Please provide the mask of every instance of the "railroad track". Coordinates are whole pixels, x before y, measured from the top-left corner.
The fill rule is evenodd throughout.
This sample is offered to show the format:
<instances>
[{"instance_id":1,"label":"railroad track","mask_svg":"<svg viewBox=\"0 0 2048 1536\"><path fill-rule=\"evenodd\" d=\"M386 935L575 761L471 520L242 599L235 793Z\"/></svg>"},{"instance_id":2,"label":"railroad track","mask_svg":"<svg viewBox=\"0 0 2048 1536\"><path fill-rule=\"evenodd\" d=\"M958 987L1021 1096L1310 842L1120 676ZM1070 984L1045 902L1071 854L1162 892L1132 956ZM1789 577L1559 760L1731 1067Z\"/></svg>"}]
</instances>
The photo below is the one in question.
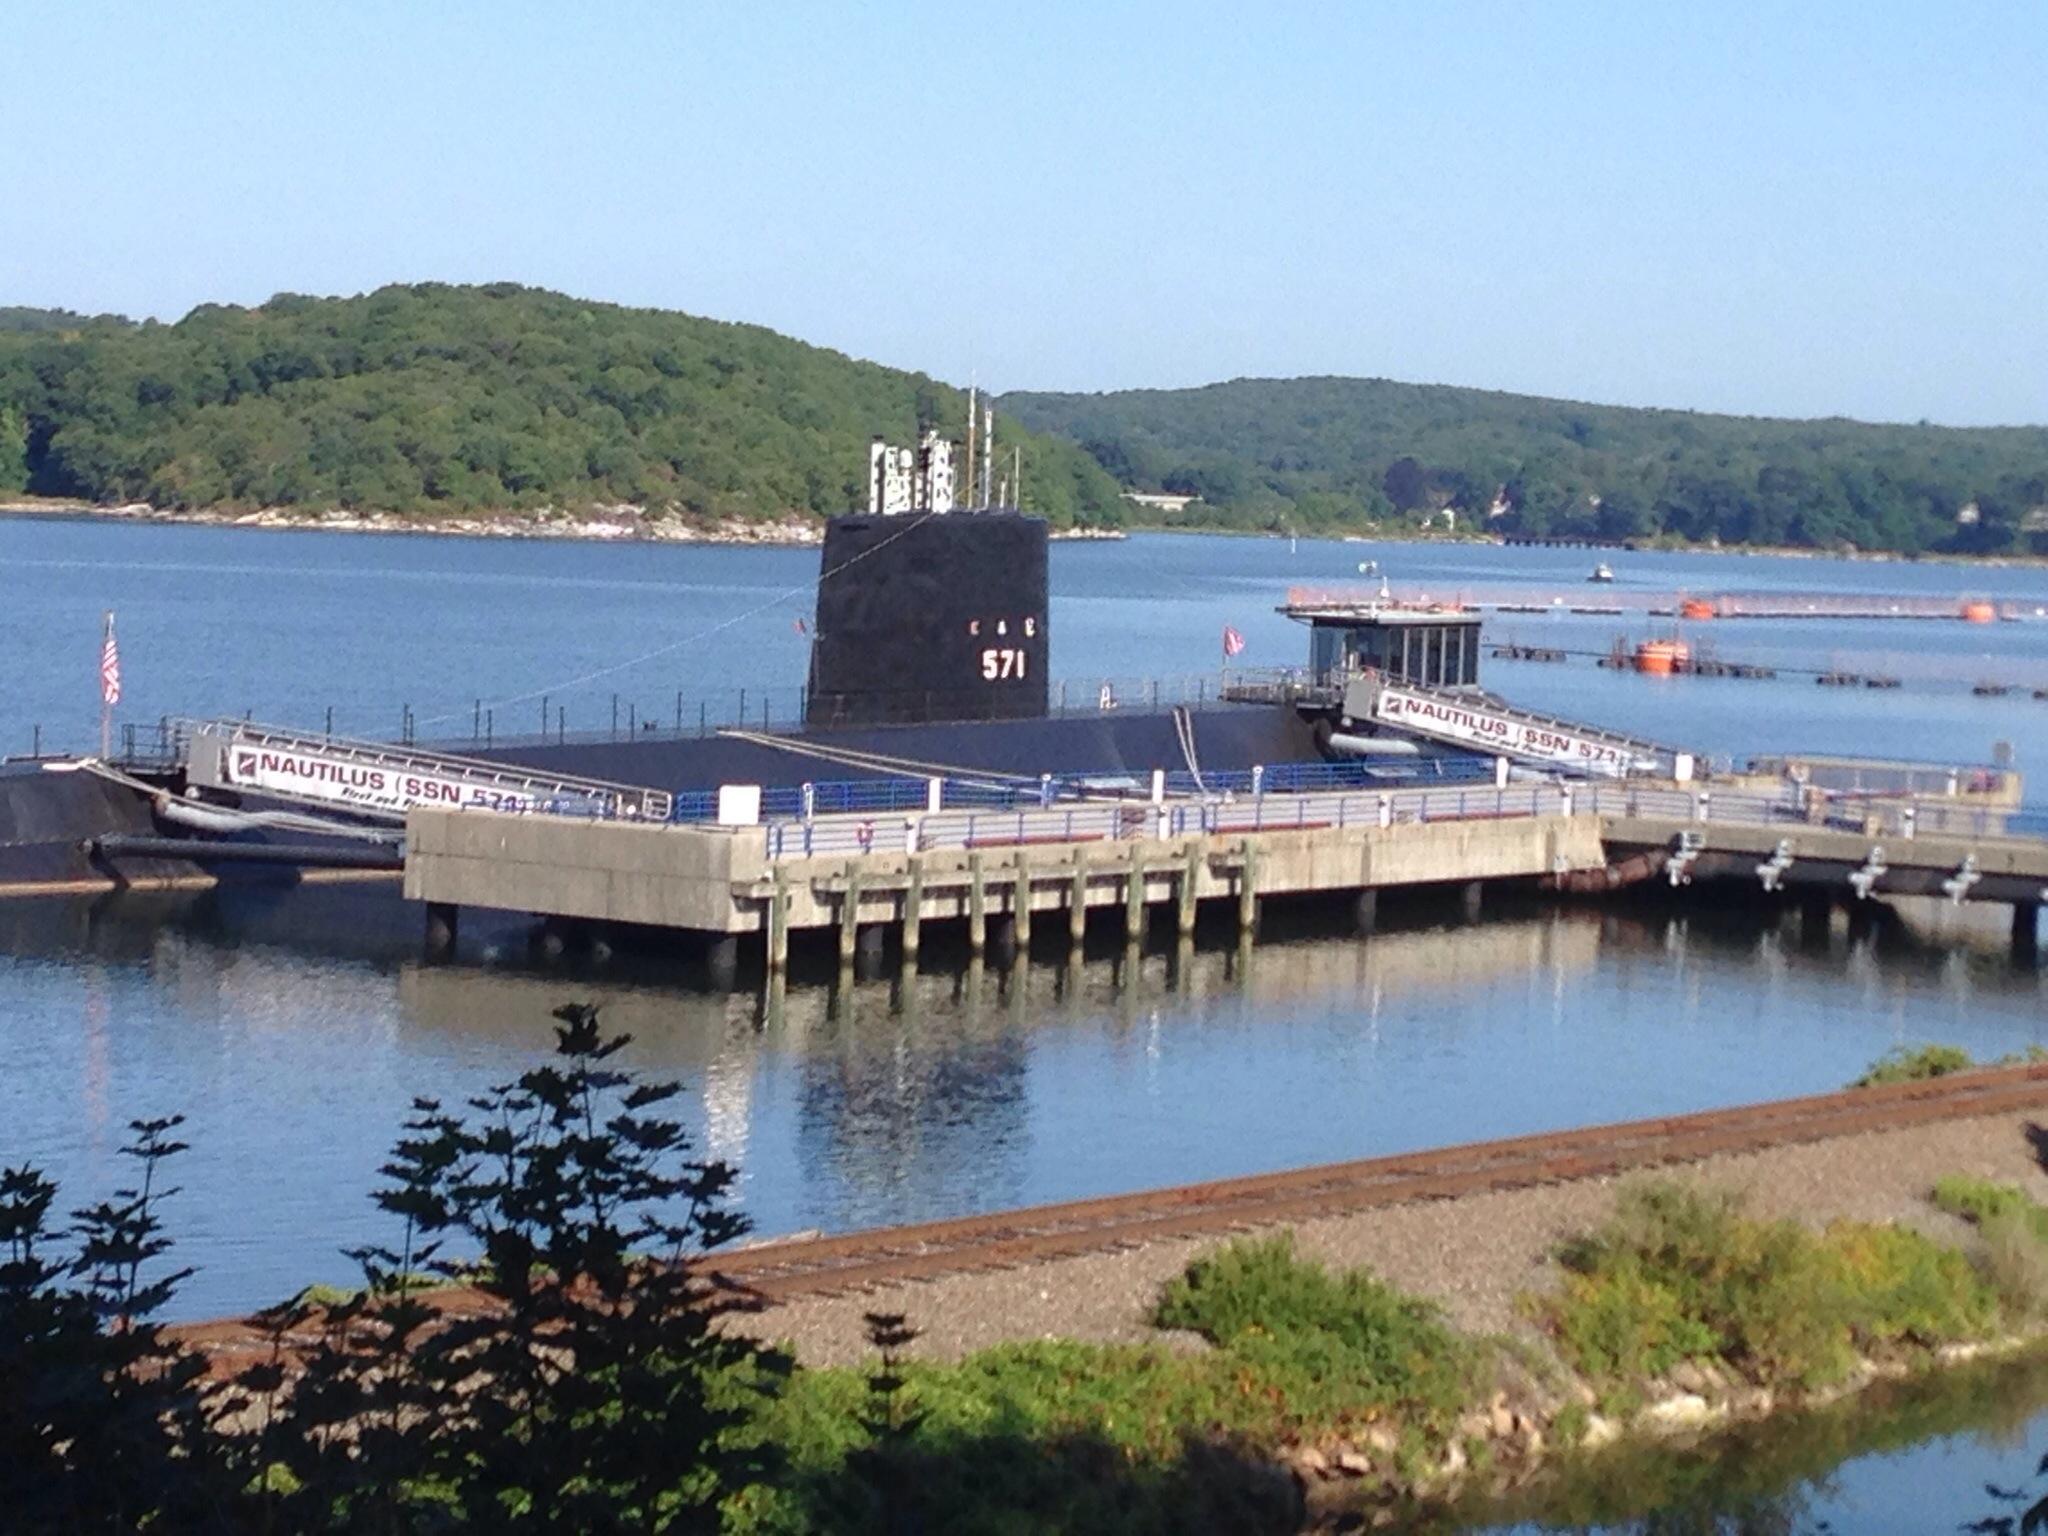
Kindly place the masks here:
<instances>
[{"instance_id":1,"label":"railroad track","mask_svg":"<svg viewBox=\"0 0 2048 1536\"><path fill-rule=\"evenodd\" d=\"M1856 1089L1690 1114L1630 1121L980 1215L834 1235L772 1240L717 1253L703 1262L705 1270L759 1307L1140 1246L1156 1241L1219 1236L1365 1210L1657 1169L1715 1157L1930 1124L2048 1109L2048 1063L1967 1072L1936 1080ZM218 1373L268 1346L256 1329L242 1320L177 1326L166 1331L209 1354ZM430 1297L451 1315L490 1304L478 1293L453 1286ZM311 1344L316 1335L310 1328L286 1346Z\"/></svg>"},{"instance_id":2,"label":"railroad track","mask_svg":"<svg viewBox=\"0 0 2048 1536\"><path fill-rule=\"evenodd\" d=\"M2048 1108L2048 1064L2033 1064L1681 1115L1460 1145L1427 1151L840 1235L771 1241L717 1255L706 1267L768 1304L1138 1246L1153 1241L1221 1235L1368 1209L1640 1171L1739 1153L1926 1124Z\"/></svg>"}]
</instances>

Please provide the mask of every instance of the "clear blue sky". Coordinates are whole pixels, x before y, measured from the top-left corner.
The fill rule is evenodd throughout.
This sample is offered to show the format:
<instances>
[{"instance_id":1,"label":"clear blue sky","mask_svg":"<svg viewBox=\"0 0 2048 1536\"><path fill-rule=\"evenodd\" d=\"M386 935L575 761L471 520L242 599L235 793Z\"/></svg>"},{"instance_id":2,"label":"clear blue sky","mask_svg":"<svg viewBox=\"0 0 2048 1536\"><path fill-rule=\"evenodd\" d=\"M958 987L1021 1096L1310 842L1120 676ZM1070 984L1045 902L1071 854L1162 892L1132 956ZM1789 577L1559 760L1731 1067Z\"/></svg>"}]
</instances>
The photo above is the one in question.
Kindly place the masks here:
<instances>
[{"instance_id":1,"label":"clear blue sky","mask_svg":"<svg viewBox=\"0 0 2048 1536\"><path fill-rule=\"evenodd\" d=\"M1173 3L899 4L137 3L7 0L5 132L0 132L0 301L175 317L200 301L258 302L275 291L358 292L393 280L516 280L597 298L756 322L868 358L1004 388L1179 386L1242 375L1357 374L1712 410L1972 422L2048 420L2048 3L1891 3Z\"/></svg>"}]
</instances>

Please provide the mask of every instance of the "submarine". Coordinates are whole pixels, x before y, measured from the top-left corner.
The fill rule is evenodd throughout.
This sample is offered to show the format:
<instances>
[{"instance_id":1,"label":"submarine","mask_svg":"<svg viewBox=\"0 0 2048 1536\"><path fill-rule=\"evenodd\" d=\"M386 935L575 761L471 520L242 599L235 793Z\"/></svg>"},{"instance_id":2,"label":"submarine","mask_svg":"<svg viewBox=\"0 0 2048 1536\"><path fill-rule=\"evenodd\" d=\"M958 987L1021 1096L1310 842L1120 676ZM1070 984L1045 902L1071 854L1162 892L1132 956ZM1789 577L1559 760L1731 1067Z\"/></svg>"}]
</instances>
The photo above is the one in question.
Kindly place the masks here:
<instances>
[{"instance_id":1,"label":"submarine","mask_svg":"<svg viewBox=\"0 0 2048 1536\"><path fill-rule=\"evenodd\" d=\"M1066 778L1098 785L1142 781L1156 771L1196 774L1324 762L1344 756L1334 725L1284 692L1233 700L1224 689L1186 704L1092 697L1071 708L1052 704L1048 523L989 492L986 460L977 504L955 505L950 444L928 429L915 450L872 445L868 508L828 519L822 543L802 719L790 725L596 739L536 739L492 744L339 743L317 731L263 733L240 722L184 723L148 752L0 763L0 894L37 894L135 885L170 886L220 879L289 879L308 869L400 868L403 813L409 803L536 805L479 785L533 777L655 792L668 805L734 783L788 791L810 783L984 775L1006 783ZM263 752L227 750L262 734L271 744Z\"/></svg>"}]
</instances>

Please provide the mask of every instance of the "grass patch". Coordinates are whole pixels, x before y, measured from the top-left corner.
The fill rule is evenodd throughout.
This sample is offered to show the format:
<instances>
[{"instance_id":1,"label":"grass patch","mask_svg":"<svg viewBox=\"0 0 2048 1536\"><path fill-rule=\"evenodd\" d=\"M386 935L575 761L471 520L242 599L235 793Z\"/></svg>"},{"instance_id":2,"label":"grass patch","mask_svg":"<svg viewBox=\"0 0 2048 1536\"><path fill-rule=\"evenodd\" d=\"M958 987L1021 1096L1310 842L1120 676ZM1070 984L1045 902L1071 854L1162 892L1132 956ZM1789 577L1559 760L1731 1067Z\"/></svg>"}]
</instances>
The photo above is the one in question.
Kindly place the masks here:
<instances>
[{"instance_id":1,"label":"grass patch","mask_svg":"<svg viewBox=\"0 0 2048 1536\"><path fill-rule=\"evenodd\" d=\"M2037 1203L2020 1188L1968 1175L1949 1175L1937 1181L1931 1197L1937 1208L1983 1227L2002 1221L2011 1221L2026 1227L2039 1240L2048 1244L2048 1208Z\"/></svg>"},{"instance_id":2,"label":"grass patch","mask_svg":"<svg viewBox=\"0 0 2048 1536\"><path fill-rule=\"evenodd\" d=\"M1938 1181L1930 1197L1936 1207L1973 1223L1979 1230L1982 1242L1980 1269L2008 1312L2016 1319L2037 1320L2048 1316L2048 1210L2017 1187L1964 1175L1951 1175Z\"/></svg>"},{"instance_id":3,"label":"grass patch","mask_svg":"<svg viewBox=\"0 0 2048 1536\"><path fill-rule=\"evenodd\" d=\"M1903 1228L1837 1221L1817 1235L1792 1222L1760 1220L1745 1214L1737 1197L1657 1182L1625 1189L1610 1222L1560 1255L1567 1272L1561 1294L1533 1304L1569 1362L1611 1394L1622 1393L1688 1359L1715 1361L1761 1384L1816 1387L1841 1378L1860 1356L1984 1336L1998 1323L1999 1299L1963 1254Z\"/></svg>"}]
</instances>

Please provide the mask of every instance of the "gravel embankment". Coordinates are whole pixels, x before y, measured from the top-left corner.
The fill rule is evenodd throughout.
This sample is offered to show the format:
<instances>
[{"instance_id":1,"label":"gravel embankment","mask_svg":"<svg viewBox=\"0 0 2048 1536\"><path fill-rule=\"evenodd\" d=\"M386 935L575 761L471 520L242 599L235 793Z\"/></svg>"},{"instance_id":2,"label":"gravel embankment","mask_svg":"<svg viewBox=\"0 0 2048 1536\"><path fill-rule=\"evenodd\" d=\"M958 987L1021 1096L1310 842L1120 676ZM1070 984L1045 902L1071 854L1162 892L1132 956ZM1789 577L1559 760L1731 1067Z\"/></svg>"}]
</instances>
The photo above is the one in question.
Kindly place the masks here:
<instances>
[{"instance_id":1,"label":"gravel embankment","mask_svg":"<svg viewBox=\"0 0 2048 1536\"><path fill-rule=\"evenodd\" d=\"M791 1302L742 1322L748 1332L788 1342L807 1365L850 1364L870 1359L861 1321L867 1312L904 1312L923 1333L912 1352L923 1359L949 1359L1007 1340L1058 1337L1104 1342L1161 1340L1144 1318L1160 1286L1216 1238L1157 1242L1138 1248L841 1296ZM1599 1179L1397 1207L1311 1221L1295 1227L1301 1252L1337 1266L1367 1265L1397 1287L1441 1301L1455 1325L1476 1333L1517 1328L1515 1299L1554 1282L1550 1256L1561 1240L1596 1225L1609 1211L1618 1180ZM2048 1114L1967 1120L1711 1159L1672 1172L1677 1177L1745 1190L1755 1212L1821 1223L1836 1217L1908 1222L1949 1241L1963 1241L1967 1229L1933 1209L1925 1197L1936 1178L1962 1172L2021 1184L2048 1202L2048 1181L2034 1137L2048 1150Z\"/></svg>"}]
</instances>

